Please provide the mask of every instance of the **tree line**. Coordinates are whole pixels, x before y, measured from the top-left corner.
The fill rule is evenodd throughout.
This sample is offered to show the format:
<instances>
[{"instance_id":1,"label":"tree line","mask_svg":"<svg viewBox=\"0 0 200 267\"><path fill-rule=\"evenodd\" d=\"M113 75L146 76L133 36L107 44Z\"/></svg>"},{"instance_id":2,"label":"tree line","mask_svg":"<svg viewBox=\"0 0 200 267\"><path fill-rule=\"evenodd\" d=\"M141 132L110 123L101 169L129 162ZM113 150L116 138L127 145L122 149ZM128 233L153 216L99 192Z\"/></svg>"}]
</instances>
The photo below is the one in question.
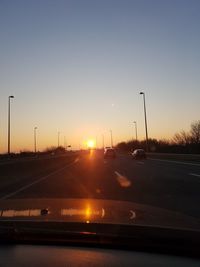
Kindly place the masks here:
<instances>
[{"instance_id":1,"label":"tree line","mask_svg":"<svg viewBox=\"0 0 200 267\"><path fill-rule=\"evenodd\" d=\"M175 153L196 154L200 154L200 120L193 122L190 126L190 130L187 132L183 130L175 134L170 140L166 140L164 139L158 140L154 138L150 138L148 141L149 149L150 152L165 153ZM131 151L138 148L146 149L146 140L139 141L133 140L132 140L125 142L121 142L116 145L116 148L123 151Z\"/></svg>"}]
</instances>

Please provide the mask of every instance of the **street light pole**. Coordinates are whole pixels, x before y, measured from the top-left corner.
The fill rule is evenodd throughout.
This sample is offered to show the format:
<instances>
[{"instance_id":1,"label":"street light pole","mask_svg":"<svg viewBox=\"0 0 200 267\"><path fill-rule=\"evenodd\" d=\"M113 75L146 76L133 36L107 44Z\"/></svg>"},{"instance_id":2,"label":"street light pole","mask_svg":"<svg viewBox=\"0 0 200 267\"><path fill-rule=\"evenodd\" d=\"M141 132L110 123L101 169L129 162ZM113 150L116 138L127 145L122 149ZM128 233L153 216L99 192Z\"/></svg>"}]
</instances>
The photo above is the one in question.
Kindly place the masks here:
<instances>
[{"instance_id":1,"label":"street light pole","mask_svg":"<svg viewBox=\"0 0 200 267\"><path fill-rule=\"evenodd\" d=\"M103 150L105 146L104 143L104 134L102 134L102 144Z\"/></svg>"},{"instance_id":2,"label":"street light pole","mask_svg":"<svg viewBox=\"0 0 200 267\"><path fill-rule=\"evenodd\" d=\"M145 93L144 92L140 92L141 95L143 95L144 111L145 123L146 138L146 151L148 152L149 149L148 144L148 137L147 122L146 108L145 97Z\"/></svg>"},{"instance_id":3,"label":"street light pole","mask_svg":"<svg viewBox=\"0 0 200 267\"><path fill-rule=\"evenodd\" d=\"M110 134L111 142L111 147L113 147L113 139L112 130L110 130Z\"/></svg>"},{"instance_id":4,"label":"street light pole","mask_svg":"<svg viewBox=\"0 0 200 267\"><path fill-rule=\"evenodd\" d=\"M66 150L66 136L64 136L64 147Z\"/></svg>"},{"instance_id":5,"label":"street light pole","mask_svg":"<svg viewBox=\"0 0 200 267\"><path fill-rule=\"evenodd\" d=\"M136 121L132 122L135 124L135 130L136 140L137 142L137 122Z\"/></svg>"},{"instance_id":6,"label":"street light pole","mask_svg":"<svg viewBox=\"0 0 200 267\"><path fill-rule=\"evenodd\" d=\"M37 150L37 137L36 134L37 136L36 130L37 132L37 127L34 127L34 150L36 154Z\"/></svg>"},{"instance_id":7,"label":"street light pole","mask_svg":"<svg viewBox=\"0 0 200 267\"><path fill-rule=\"evenodd\" d=\"M58 148L60 144L60 132L58 132Z\"/></svg>"},{"instance_id":8,"label":"street light pole","mask_svg":"<svg viewBox=\"0 0 200 267\"><path fill-rule=\"evenodd\" d=\"M8 154L10 154L10 127L11 129L10 124L10 107L11 99L12 99L15 97L12 95L8 97Z\"/></svg>"}]
</instances>

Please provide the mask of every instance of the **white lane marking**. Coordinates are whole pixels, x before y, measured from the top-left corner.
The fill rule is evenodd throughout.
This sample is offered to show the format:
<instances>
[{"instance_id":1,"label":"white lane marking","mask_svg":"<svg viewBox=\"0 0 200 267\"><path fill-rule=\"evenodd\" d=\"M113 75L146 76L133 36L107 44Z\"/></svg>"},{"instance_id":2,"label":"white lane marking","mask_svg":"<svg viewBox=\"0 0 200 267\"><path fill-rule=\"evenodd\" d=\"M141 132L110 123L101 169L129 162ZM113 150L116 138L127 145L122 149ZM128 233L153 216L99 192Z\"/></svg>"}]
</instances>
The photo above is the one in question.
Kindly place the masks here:
<instances>
[{"instance_id":1,"label":"white lane marking","mask_svg":"<svg viewBox=\"0 0 200 267\"><path fill-rule=\"evenodd\" d=\"M136 162L139 164L144 164L144 162L140 161Z\"/></svg>"},{"instance_id":2,"label":"white lane marking","mask_svg":"<svg viewBox=\"0 0 200 267\"><path fill-rule=\"evenodd\" d=\"M15 191L4 196L0 198L2 200L8 199L8 198L13 196L19 193L36 184L50 177L51 176L56 174L62 171L68 167L78 162L79 160L77 157L74 161L68 164L64 167L53 172L47 175L42 177L27 185L22 187Z\"/></svg>"},{"instance_id":3,"label":"white lane marking","mask_svg":"<svg viewBox=\"0 0 200 267\"><path fill-rule=\"evenodd\" d=\"M189 174L189 175L197 177L200 177L200 174L190 173Z\"/></svg>"},{"instance_id":4,"label":"white lane marking","mask_svg":"<svg viewBox=\"0 0 200 267\"><path fill-rule=\"evenodd\" d=\"M178 164L182 164L187 165L196 166L200 167L200 164L191 163L178 161L168 160L157 159L151 158L147 158L150 160L158 161L163 162L174 163Z\"/></svg>"},{"instance_id":5,"label":"white lane marking","mask_svg":"<svg viewBox=\"0 0 200 267\"><path fill-rule=\"evenodd\" d=\"M131 186L131 181L126 177L120 174L119 172L115 171L115 173L117 177L116 176L118 183L119 181L120 186L123 187L127 187Z\"/></svg>"}]
</instances>

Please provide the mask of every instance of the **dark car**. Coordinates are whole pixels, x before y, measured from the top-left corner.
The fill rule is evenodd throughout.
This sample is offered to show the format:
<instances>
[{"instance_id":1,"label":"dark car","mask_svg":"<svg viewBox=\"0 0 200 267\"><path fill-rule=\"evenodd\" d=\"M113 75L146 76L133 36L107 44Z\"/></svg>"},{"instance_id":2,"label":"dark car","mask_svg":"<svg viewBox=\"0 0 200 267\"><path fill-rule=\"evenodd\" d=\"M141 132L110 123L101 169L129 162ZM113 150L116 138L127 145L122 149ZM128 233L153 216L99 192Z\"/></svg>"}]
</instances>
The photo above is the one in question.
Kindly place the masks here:
<instances>
[{"instance_id":1,"label":"dark car","mask_svg":"<svg viewBox=\"0 0 200 267\"><path fill-rule=\"evenodd\" d=\"M131 154L134 160L135 159L146 159L146 154L144 150L142 149L138 149L134 150L132 154Z\"/></svg>"},{"instance_id":2,"label":"dark car","mask_svg":"<svg viewBox=\"0 0 200 267\"><path fill-rule=\"evenodd\" d=\"M116 153L114 149L112 148L106 148L104 151L104 158L116 158Z\"/></svg>"}]
</instances>

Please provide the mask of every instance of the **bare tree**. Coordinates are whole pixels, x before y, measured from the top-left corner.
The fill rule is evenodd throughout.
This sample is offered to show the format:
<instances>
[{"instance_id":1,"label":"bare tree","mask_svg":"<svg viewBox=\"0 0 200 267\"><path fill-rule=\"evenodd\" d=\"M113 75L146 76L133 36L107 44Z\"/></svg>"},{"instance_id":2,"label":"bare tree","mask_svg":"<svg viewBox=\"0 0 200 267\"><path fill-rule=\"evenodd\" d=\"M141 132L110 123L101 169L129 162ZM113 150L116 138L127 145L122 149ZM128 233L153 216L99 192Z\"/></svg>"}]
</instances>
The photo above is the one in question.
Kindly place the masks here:
<instances>
[{"instance_id":1,"label":"bare tree","mask_svg":"<svg viewBox=\"0 0 200 267\"><path fill-rule=\"evenodd\" d=\"M191 143L191 138L190 134L184 131L179 132L181 133L176 133L173 138L173 142L176 144L181 145L186 145Z\"/></svg>"},{"instance_id":2,"label":"bare tree","mask_svg":"<svg viewBox=\"0 0 200 267\"><path fill-rule=\"evenodd\" d=\"M200 120L196 121L191 124L191 128L190 132L192 141L192 143L196 144L200 144Z\"/></svg>"}]
</instances>

